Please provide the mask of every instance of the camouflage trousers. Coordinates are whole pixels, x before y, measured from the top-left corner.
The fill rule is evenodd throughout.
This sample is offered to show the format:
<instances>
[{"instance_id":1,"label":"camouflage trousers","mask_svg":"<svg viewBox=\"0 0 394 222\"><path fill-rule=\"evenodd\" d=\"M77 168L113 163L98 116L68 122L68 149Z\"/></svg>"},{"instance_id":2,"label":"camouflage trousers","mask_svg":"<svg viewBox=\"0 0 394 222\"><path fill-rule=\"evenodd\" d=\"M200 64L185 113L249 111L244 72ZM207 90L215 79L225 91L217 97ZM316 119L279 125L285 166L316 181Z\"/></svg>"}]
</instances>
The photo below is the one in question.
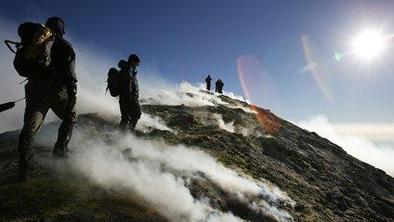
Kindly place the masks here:
<instances>
[{"instance_id":1,"label":"camouflage trousers","mask_svg":"<svg viewBox=\"0 0 394 222\"><path fill-rule=\"evenodd\" d=\"M50 109L61 119L63 120L59 128L57 140L55 144L54 149L60 151L65 151L71 138L72 133L75 122L76 115L73 106L72 108L68 107L67 101L66 99L58 100L44 100L37 98L31 97L27 95L26 98L26 105L24 117L24 124L19 137L19 143L18 147L20 163L22 165L26 164L29 159L33 156L34 151L32 148L32 143L36 134L40 129L43 124L46 115Z\"/></svg>"}]
</instances>

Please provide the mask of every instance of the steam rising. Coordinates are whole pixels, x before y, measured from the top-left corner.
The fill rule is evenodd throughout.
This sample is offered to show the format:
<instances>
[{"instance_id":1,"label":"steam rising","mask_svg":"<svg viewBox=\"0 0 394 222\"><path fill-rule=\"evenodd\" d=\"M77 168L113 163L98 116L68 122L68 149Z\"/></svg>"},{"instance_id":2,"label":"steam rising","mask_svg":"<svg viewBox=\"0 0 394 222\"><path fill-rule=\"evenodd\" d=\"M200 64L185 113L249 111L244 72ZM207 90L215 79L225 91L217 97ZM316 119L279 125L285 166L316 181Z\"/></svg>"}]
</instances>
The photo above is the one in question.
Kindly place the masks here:
<instances>
[{"instance_id":1,"label":"steam rising","mask_svg":"<svg viewBox=\"0 0 394 222\"><path fill-rule=\"evenodd\" d=\"M69 164L77 172L81 173L94 182L106 188L114 190L134 192L160 213L171 221L244 221L229 212L223 212L210 206L209 199L205 198L197 199L190 192L188 181L199 177L202 173L226 192L248 205L251 210L264 213L280 221L292 221L291 216L284 210L277 207L274 203L283 202L294 205L292 200L275 186L268 183L251 179L223 166L210 156L196 148L186 147L182 145L172 146L156 141L141 140L131 135L125 136L113 134L113 143L109 143L102 140L93 139L81 131L75 136L78 147L77 152L69 160Z\"/></svg>"},{"instance_id":2,"label":"steam rising","mask_svg":"<svg viewBox=\"0 0 394 222\"><path fill-rule=\"evenodd\" d=\"M0 103L10 102L20 98L24 97L23 87L19 86L19 82L23 81L23 78L19 78L12 65L13 55L3 43L0 48L0 73L1 77L0 86L1 91L0 94ZM16 107L12 111L10 110L0 113L0 132L16 129L21 127L22 123L22 115L24 106L23 101L16 104ZM11 39L16 39L16 24L9 20L0 17L0 40Z\"/></svg>"},{"instance_id":3,"label":"steam rising","mask_svg":"<svg viewBox=\"0 0 394 222\"><path fill-rule=\"evenodd\" d=\"M102 52L98 49L90 48L84 44L71 39L77 55L76 68L78 83L77 113L97 112L102 116L112 118L119 118L120 113L119 109L118 100L105 93L106 83L106 76L109 68L115 66L120 58L114 58L108 57L106 53ZM203 92L204 87L203 83L194 87L191 83L184 82L178 85L170 83L155 74L157 71L151 68L142 66L139 71L138 78L140 82L141 100L143 104L181 105L192 106L200 106L231 105L224 102L218 97L211 93ZM17 74L12 65L14 56L5 46L0 48L1 61L0 62L1 77L0 86L1 90L0 97L0 103L12 101L24 97L24 83L19 85L24 79ZM0 133L21 128L23 119L24 102L22 101L16 105L14 109L1 113L0 129ZM0 17L0 39L12 39L17 40L16 29L18 25L14 22ZM50 112L46 118L46 122L57 119L54 114ZM243 100L242 98L231 93L226 93L227 96L238 99ZM233 108L240 108L247 112L251 112L248 107L239 106ZM152 121L149 116L143 115L141 122L147 118ZM148 129L140 129L143 131Z\"/></svg>"},{"instance_id":4,"label":"steam rising","mask_svg":"<svg viewBox=\"0 0 394 222\"><path fill-rule=\"evenodd\" d=\"M208 93L203 93L204 87L203 85L194 86L187 82L183 82L178 86L165 86L163 85L159 88L148 88L143 96L143 101L150 104L169 105L182 105L195 107L196 106L213 106L219 104L226 104L218 97Z\"/></svg>"},{"instance_id":5,"label":"steam rising","mask_svg":"<svg viewBox=\"0 0 394 222\"><path fill-rule=\"evenodd\" d=\"M213 114L213 116L217 121L218 125L220 129L223 129L229 132L234 133L235 131L234 127L234 123L233 121L231 122L225 123L221 114Z\"/></svg>"},{"instance_id":6,"label":"steam rising","mask_svg":"<svg viewBox=\"0 0 394 222\"><path fill-rule=\"evenodd\" d=\"M152 129L157 129L163 131L168 131L173 132L173 130L169 128L161 118L157 117L144 113L143 112L141 118L138 122L136 126L136 130L143 131L141 132L148 133L152 131Z\"/></svg>"},{"instance_id":7,"label":"steam rising","mask_svg":"<svg viewBox=\"0 0 394 222\"><path fill-rule=\"evenodd\" d=\"M201 179L201 174L214 183L224 191L249 207L252 211L259 212L281 221L292 221L292 216L280 207L280 203L295 204L288 196L273 185L266 182L254 180L225 167L213 158L196 147L192 148L181 145L171 146L158 141L141 140L131 135L122 135L115 133L111 134L112 142L108 142L102 138L93 137L79 127L75 132L72 139L72 146L75 151L67 161L74 171L85 176L95 183L107 189L130 192L141 198L160 213L171 221L223 221L227 222L244 221L230 212L223 212L212 207L208 197L197 198L192 196L190 188L190 180ZM77 109L78 113L95 112L103 116L115 119L119 117L119 108L117 100L105 94L107 69L116 64L119 58L111 58L97 55L106 55L96 49L90 49L80 42L72 40L77 54L77 73L79 81ZM190 106L205 106L226 105L231 106L213 94L202 92L204 85L196 86L184 82L177 86L159 78L149 69L141 69L138 75L141 87L141 99L146 104L183 105ZM13 55L3 46L0 50L1 58L0 67L2 74L0 103L14 100L24 96L23 87L17 87L22 78L18 77L12 66ZM11 111L1 113L0 132L22 128L23 104L19 104ZM159 118L144 113L136 128L140 131L148 132L152 129L156 129L174 132ZM14 33L18 25L0 17L0 39L18 39ZM218 126L230 132L234 132L233 123L225 123L220 115L215 115ZM45 135L38 142L48 146L52 146L55 135L51 136ZM54 115L47 116L47 121L54 120ZM240 107L247 111L248 107Z\"/></svg>"}]
</instances>

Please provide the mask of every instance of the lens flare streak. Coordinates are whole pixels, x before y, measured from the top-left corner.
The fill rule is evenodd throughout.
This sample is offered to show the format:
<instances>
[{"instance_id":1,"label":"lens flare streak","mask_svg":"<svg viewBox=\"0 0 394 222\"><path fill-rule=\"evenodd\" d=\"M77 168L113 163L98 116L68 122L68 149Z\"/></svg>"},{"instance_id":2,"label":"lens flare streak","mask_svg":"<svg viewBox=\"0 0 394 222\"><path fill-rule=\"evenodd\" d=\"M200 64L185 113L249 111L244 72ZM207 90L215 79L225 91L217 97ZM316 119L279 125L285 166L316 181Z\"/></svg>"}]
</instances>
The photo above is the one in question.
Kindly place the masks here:
<instances>
[{"instance_id":1,"label":"lens flare streak","mask_svg":"<svg viewBox=\"0 0 394 222\"><path fill-rule=\"evenodd\" d=\"M305 67L307 67L306 71L310 71L318 87L327 101L331 102L335 101L330 90L328 86L328 81L325 79L324 74L322 71L323 68L319 65L318 60L313 49L312 44L311 44L308 36L307 35L303 35L302 37L301 35L301 41L303 49L305 59L307 64Z\"/></svg>"}]
</instances>

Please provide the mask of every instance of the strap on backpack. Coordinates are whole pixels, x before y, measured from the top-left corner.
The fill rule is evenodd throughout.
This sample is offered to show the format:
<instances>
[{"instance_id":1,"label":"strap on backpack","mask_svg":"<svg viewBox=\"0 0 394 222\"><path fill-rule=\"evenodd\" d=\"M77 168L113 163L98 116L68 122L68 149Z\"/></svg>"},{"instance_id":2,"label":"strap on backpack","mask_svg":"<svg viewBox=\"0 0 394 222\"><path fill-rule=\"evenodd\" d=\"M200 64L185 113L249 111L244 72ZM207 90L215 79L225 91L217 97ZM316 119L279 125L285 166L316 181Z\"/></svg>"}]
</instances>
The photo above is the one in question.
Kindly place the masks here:
<instances>
[{"instance_id":1,"label":"strap on backpack","mask_svg":"<svg viewBox=\"0 0 394 222\"><path fill-rule=\"evenodd\" d=\"M22 45L21 43L9 40L5 40L4 42L8 48L11 52L16 53L17 49L20 49L18 48ZM16 49L15 49L11 46L14 45Z\"/></svg>"}]
</instances>

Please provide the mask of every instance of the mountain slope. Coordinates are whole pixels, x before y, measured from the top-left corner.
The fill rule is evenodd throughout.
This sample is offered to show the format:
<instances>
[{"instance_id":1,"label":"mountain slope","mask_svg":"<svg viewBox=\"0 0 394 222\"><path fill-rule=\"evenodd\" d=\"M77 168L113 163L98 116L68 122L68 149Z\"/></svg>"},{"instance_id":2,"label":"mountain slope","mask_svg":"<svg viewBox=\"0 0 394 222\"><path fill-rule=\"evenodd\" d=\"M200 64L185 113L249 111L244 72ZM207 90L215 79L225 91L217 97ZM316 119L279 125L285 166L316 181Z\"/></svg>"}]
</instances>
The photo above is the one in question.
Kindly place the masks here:
<instances>
[{"instance_id":1,"label":"mountain slope","mask_svg":"<svg viewBox=\"0 0 394 222\"><path fill-rule=\"evenodd\" d=\"M0 135L1 182L0 187L0 213L4 221L33 221L41 218L56 221L242 221L394 221L394 179L383 172L350 156L338 146L312 132L301 129L266 110L223 95L218 96L198 91L183 93L182 98L191 99L208 98L212 104L204 105L166 105L147 99L142 111L157 123L152 125L141 123L135 136L126 136L116 131L116 120L93 114L80 115L72 147L75 151L68 160L54 160L50 157L51 139L55 135L57 123L46 124L36 145L35 172L31 180L20 185L12 179L16 172L16 158L17 132L11 132Z\"/></svg>"}]
</instances>

